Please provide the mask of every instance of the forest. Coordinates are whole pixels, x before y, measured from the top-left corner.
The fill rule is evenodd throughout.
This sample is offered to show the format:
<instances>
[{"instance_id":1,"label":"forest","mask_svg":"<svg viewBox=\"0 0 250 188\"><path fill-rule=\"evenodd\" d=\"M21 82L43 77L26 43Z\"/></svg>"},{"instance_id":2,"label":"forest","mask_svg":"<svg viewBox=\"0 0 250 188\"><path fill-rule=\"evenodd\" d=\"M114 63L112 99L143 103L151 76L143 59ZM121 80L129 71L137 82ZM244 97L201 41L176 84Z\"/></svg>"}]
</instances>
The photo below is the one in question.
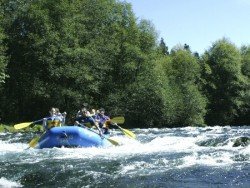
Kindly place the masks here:
<instances>
[{"instance_id":1,"label":"forest","mask_svg":"<svg viewBox=\"0 0 250 188\"><path fill-rule=\"evenodd\" d=\"M199 126L250 125L250 46L237 47L230 39L224 38L214 41L208 49L202 54L192 51L192 47L187 44L178 44L170 50L167 45L167 40L159 37L154 26L150 21L136 17L130 4L124 1L108 0L1 0L0 15L0 123L10 124L17 122L38 120L47 115L50 107L57 107L68 113L67 118L68 123L72 122L76 113L83 103L87 103L89 107L97 109L103 107L111 117L124 116L126 120L125 127L135 128Z\"/></svg>"}]
</instances>

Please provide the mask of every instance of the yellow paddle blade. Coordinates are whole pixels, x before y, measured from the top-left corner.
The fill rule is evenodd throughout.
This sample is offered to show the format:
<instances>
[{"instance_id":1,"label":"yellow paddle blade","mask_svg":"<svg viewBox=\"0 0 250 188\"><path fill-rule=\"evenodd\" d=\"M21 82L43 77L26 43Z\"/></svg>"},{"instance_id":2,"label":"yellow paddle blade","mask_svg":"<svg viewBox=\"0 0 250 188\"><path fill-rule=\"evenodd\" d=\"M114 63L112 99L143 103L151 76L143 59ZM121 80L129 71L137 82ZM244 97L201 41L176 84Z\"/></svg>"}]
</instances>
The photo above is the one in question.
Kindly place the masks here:
<instances>
[{"instance_id":1,"label":"yellow paddle blade","mask_svg":"<svg viewBox=\"0 0 250 188\"><path fill-rule=\"evenodd\" d=\"M120 145L116 140L109 138L105 138L114 145L116 146Z\"/></svg>"},{"instance_id":2,"label":"yellow paddle blade","mask_svg":"<svg viewBox=\"0 0 250 188\"><path fill-rule=\"evenodd\" d=\"M38 136L32 139L29 144L30 147L34 148L37 144L40 139L46 132L45 132L40 136Z\"/></svg>"},{"instance_id":3,"label":"yellow paddle blade","mask_svg":"<svg viewBox=\"0 0 250 188\"><path fill-rule=\"evenodd\" d=\"M38 136L34 138L30 141L29 146L33 148L36 146L40 138L39 136Z\"/></svg>"},{"instance_id":4,"label":"yellow paddle blade","mask_svg":"<svg viewBox=\"0 0 250 188\"><path fill-rule=\"evenodd\" d=\"M118 126L118 128L120 128L123 133L127 136L131 138L136 139L136 135L131 131L127 129L121 128L123 127Z\"/></svg>"},{"instance_id":5,"label":"yellow paddle blade","mask_svg":"<svg viewBox=\"0 0 250 188\"><path fill-rule=\"evenodd\" d=\"M22 129L27 127L31 125L33 123L31 122L24 122L26 123L21 123L14 125L14 128L17 129Z\"/></svg>"},{"instance_id":6,"label":"yellow paddle blade","mask_svg":"<svg viewBox=\"0 0 250 188\"><path fill-rule=\"evenodd\" d=\"M119 124L123 124L125 122L125 118L121 116L122 117L115 117L110 120L113 122Z\"/></svg>"},{"instance_id":7,"label":"yellow paddle blade","mask_svg":"<svg viewBox=\"0 0 250 188\"><path fill-rule=\"evenodd\" d=\"M125 134L131 138L136 139L136 135L132 132L131 131L126 129L122 129Z\"/></svg>"}]
</instances>

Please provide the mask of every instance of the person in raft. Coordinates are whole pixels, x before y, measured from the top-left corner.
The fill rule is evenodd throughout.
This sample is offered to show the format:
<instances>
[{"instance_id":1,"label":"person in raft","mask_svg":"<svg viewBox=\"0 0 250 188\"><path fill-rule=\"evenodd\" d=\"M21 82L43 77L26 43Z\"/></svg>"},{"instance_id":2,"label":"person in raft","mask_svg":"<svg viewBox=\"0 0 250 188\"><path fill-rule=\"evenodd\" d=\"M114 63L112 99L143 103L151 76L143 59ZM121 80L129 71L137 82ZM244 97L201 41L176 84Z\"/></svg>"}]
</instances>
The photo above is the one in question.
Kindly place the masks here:
<instances>
[{"instance_id":1,"label":"person in raft","mask_svg":"<svg viewBox=\"0 0 250 188\"><path fill-rule=\"evenodd\" d=\"M81 115L79 112L78 115L75 120L75 125L78 126L85 128L90 127L88 126L93 126L97 128L99 132L100 135L102 135L102 132L98 125L98 124L90 114L88 110L86 109L84 110L83 108L81 111Z\"/></svg>"},{"instance_id":2,"label":"person in raft","mask_svg":"<svg viewBox=\"0 0 250 188\"><path fill-rule=\"evenodd\" d=\"M105 114L105 110L104 108L100 108L98 111L100 112L96 115L95 120L98 124L101 129L102 129L104 135L105 134L109 134L108 128L109 130L109 125L111 124L110 117L106 115Z\"/></svg>"},{"instance_id":3,"label":"person in raft","mask_svg":"<svg viewBox=\"0 0 250 188\"><path fill-rule=\"evenodd\" d=\"M62 122L61 125L65 125L66 117L67 113L65 112L61 113L59 109L60 108L55 108L56 110L56 115L62 118Z\"/></svg>"},{"instance_id":4,"label":"person in raft","mask_svg":"<svg viewBox=\"0 0 250 188\"><path fill-rule=\"evenodd\" d=\"M62 115L60 112L58 108L56 108L52 107L49 112L50 114L50 116L45 118L43 118L43 126L45 130L48 130L54 127L61 126L65 123L66 112L65 111Z\"/></svg>"},{"instance_id":5,"label":"person in raft","mask_svg":"<svg viewBox=\"0 0 250 188\"><path fill-rule=\"evenodd\" d=\"M88 106L88 104L87 103L83 103L79 111L77 112L76 117L77 118L78 118L84 115L85 113L86 110L87 112L88 117L90 114L90 113L87 108Z\"/></svg>"}]
</instances>

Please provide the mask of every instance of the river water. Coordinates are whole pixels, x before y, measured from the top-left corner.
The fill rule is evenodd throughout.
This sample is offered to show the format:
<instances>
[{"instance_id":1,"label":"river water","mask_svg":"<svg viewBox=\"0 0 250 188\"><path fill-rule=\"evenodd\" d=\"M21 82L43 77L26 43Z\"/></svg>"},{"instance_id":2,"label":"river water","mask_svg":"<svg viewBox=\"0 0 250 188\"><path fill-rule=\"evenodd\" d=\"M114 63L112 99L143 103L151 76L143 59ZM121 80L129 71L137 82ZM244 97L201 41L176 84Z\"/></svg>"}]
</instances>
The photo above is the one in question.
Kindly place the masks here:
<instances>
[{"instance_id":1,"label":"river water","mask_svg":"<svg viewBox=\"0 0 250 188\"><path fill-rule=\"evenodd\" d=\"M233 147L234 143L238 138L245 137L250 137L250 126L236 127L228 127L215 127L197 128L189 127L185 128L161 129L131 129L137 136L137 140L132 140L124 136L117 130L113 131L116 139L123 145L119 146L113 146L109 148L68 148L36 149L27 149L28 143L33 137L32 133L0 133L0 187L90 187L157 187L241 187L250 188L250 145L244 146Z\"/></svg>"}]
</instances>

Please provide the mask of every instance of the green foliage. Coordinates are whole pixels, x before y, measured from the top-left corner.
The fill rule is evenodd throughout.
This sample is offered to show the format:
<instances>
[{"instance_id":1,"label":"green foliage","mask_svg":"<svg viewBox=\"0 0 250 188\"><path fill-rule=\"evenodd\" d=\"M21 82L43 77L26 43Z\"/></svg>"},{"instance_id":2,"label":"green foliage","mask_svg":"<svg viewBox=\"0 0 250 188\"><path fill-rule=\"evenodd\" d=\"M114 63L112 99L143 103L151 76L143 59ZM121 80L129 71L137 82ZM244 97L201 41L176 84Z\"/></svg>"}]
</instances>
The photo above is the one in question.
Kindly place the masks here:
<instances>
[{"instance_id":1,"label":"green foliage","mask_svg":"<svg viewBox=\"0 0 250 188\"><path fill-rule=\"evenodd\" d=\"M172 65L171 63L172 68L170 74L170 80L171 86L174 91L173 95L174 95L176 99L176 103L175 110L177 115L176 118L176 122L180 125L194 125L192 124L199 125L204 124L204 116L206 112L205 108L206 106L206 99L203 95L199 89L198 84L199 79L200 81L200 75L201 69L198 63L196 58L188 51L184 50L179 50L172 54Z\"/></svg>"},{"instance_id":2,"label":"green foliage","mask_svg":"<svg viewBox=\"0 0 250 188\"><path fill-rule=\"evenodd\" d=\"M130 123L134 123L138 127L146 127L161 126L165 121L161 121L163 117L163 110L164 106L163 95L164 89L162 89L163 83L161 83L161 76L157 74L157 70L153 68L153 63L150 68L148 64L145 68L137 79L128 89L129 94L126 107L127 111L127 118ZM144 66L146 65L141 65Z\"/></svg>"},{"instance_id":3,"label":"green foliage","mask_svg":"<svg viewBox=\"0 0 250 188\"><path fill-rule=\"evenodd\" d=\"M236 121L236 123L243 124L248 124L250 121L250 47L248 46L244 46L241 48L242 66L242 72L244 76L243 78L244 82L244 88L242 93L242 97L243 103L239 111L239 116Z\"/></svg>"},{"instance_id":4,"label":"green foliage","mask_svg":"<svg viewBox=\"0 0 250 188\"><path fill-rule=\"evenodd\" d=\"M168 48L165 43L163 38L161 38L159 46L159 52L164 55L168 55L169 54L168 49Z\"/></svg>"},{"instance_id":5,"label":"green foliage","mask_svg":"<svg viewBox=\"0 0 250 188\"><path fill-rule=\"evenodd\" d=\"M13 126L9 125L0 124L0 133L3 132L9 132L13 133L20 132L42 132L44 131L42 126L41 125L37 125L32 128L28 128L24 129L16 130Z\"/></svg>"},{"instance_id":6,"label":"green foliage","mask_svg":"<svg viewBox=\"0 0 250 188\"><path fill-rule=\"evenodd\" d=\"M4 16L3 15L3 10L1 6L0 11L0 88L1 90L1 85L5 82L6 76L7 78L6 71L7 59L5 51L6 51L6 47L4 41L6 37L6 36L3 29L3 23L4 25L3 20Z\"/></svg>"},{"instance_id":7,"label":"green foliage","mask_svg":"<svg viewBox=\"0 0 250 188\"><path fill-rule=\"evenodd\" d=\"M150 127L154 126L163 127L167 125L170 126L197 125L204 125L204 119L206 103L206 99L200 92L196 83L200 75L200 67L196 60L191 54L191 53L184 50L179 50L171 57L163 57L152 63L148 63L147 66L133 86L130 88L131 94L128 103L128 116L130 113L131 122L137 122L137 126Z\"/></svg>"},{"instance_id":8,"label":"green foliage","mask_svg":"<svg viewBox=\"0 0 250 188\"><path fill-rule=\"evenodd\" d=\"M212 125L219 124L227 124L233 121L238 114L237 113L238 109L241 107L242 103L241 93L242 93L244 86L241 70L241 58L239 50L231 43L227 39L223 39L214 43L212 47L206 53L204 56L204 64L209 71L205 72L204 78L207 82L204 88L206 91L209 102L208 109L209 109L208 113L206 117L207 123Z\"/></svg>"},{"instance_id":9,"label":"green foliage","mask_svg":"<svg viewBox=\"0 0 250 188\"><path fill-rule=\"evenodd\" d=\"M80 105L84 102L95 108L104 107L111 116L124 115L128 126L137 127L203 125L206 114L206 123L212 124L223 123L232 123L237 118L242 122L248 122L247 117L249 113L249 53L249 47L243 47L240 54L237 48L225 39L218 41L201 57L196 53L192 54L190 46L186 44L174 47L169 55L168 48L162 38L158 45L156 32L153 24L146 20L137 20L129 3L112 0L76 0L72 1L64 0L28 0L22 1L4 0L1 2L0 15L0 117L7 122L19 122L27 120L35 120L47 115L48 108L55 106L68 113L68 117L73 117Z\"/></svg>"},{"instance_id":10,"label":"green foliage","mask_svg":"<svg viewBox=\"0 0 250 188\"><path fill-rule=\"evenodd\" d=\"M241 48L242 64L242 73L248 78L250 78L250 46L246 47L248 46L244 46Z\"/></svg>"},{"instance_id":11,"label":"green foliage","mask_svg":"<svg viewBox=\"0 0 250 188\"><path fill-rule=\"evenodd\" d=\"M1 104L3 105L5 96L3 94L3 87L8 76L6 72L6 68L8 61L6 50L7 50L5 41L7 37L7 36L4 31L4 19L3 8L4 7L0 6L0 121L3 113L4 113L4 109Z\"/></svg>"},{"instance_id":12,"label":"green foliage","mask_svg":"<svg viewBox=\"0 0 250 188\"><path fill-rule=\"evenodd\" d=\"M0 133L3 132L16 132L14 128L15 127L11 127L3 124L0 124Z\"/></svg>"}]
</instances>

